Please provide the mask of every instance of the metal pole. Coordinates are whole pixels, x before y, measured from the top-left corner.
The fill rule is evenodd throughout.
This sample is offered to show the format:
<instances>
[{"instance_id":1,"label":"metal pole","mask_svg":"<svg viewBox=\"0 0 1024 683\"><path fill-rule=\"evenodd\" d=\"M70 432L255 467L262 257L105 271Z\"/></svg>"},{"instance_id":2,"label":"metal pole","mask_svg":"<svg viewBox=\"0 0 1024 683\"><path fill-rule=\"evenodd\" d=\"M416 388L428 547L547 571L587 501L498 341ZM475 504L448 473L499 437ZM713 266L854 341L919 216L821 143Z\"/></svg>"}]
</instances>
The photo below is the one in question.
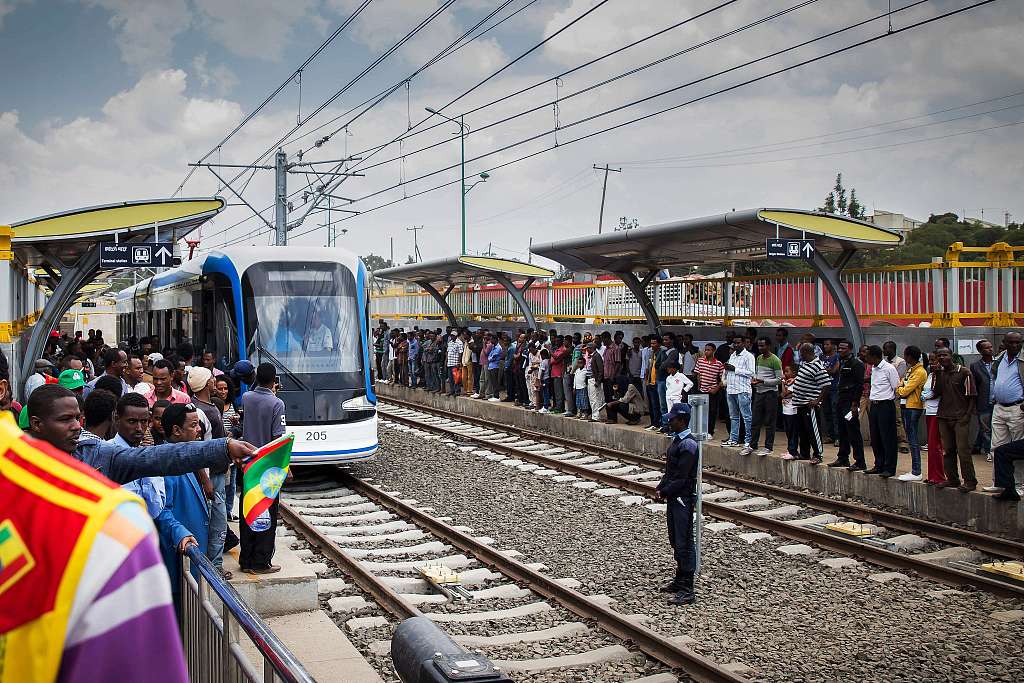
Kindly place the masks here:
<instances>
[{"instance_id":1,"label":"metal pole","mask_svg":"<svg viewBox=\"0 0 1024 683\"><path fill-rule=\"evenodd\" d=\"M621 169L611 169L607 163L602 167L595 165L592 167L596 170L604 170L604 177L599 215L598 228L598 234L602 234L603 216L605 203L608 175L609 171L621 172Z\"/></svg>"},{"instance_id":2,"label":"metal pole","mask_svg":"<svg viewBox=\"0 0 1024 683\"><path fill-rule=\"evenodd\" d=\"M465 183L465 134L464 115L460 115L459 124L460 126L461 168L461 250L460 255L466 255L466 195L467 191Z\"/></svg>"},{"instance_id":3,"label":"metal pole","mask_svg":"<svg viewBox=\"0 0 1024 683\"><path fill-rule=\"evenodd\" d=\"M285 246L287 242L287 227L286 223L287 213L287 156L280 147L275 155L275 174L276 186L275 209L275 229L276 235L275 242L276 246Z\"/></svg>"}]
</instances>

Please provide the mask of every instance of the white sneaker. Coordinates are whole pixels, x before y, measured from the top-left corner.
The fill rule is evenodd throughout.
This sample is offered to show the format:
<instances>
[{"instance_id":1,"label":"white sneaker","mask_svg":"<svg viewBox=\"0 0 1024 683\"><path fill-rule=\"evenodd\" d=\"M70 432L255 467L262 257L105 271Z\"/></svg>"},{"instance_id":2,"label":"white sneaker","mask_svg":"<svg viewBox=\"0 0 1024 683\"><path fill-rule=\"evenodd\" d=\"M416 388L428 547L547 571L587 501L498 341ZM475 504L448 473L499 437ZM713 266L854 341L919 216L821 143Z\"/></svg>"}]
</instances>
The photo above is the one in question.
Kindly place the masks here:
<instances>
[{"instance_id":1,"label":"white sneaker","mask_svg":"<svg viewBox=\"0 0 1024 683\"><path fill-rule=\"evenodd\" d=\"M501 400L500 398L496 397L492 397L488 399L486 399L490 402L500 402Z\"/></svg>"},{"instance_id":2,"label":"white sneaker","mask_svg":"<svg viewBox=\"0 0 1024 683\"><path fill-rule=\"evenodd\" d=\"M992 486L986 486L982 488L982 492L992 493L1002 491L1002 487Z\"/></svg>"},{"instance_id":3,"label":"white sneaker","mask_svg":"<svg viewBox=\"0 0 1024 683\"><path fill-rule=\"evenodd\" d=\"M991 452L986 454L986 461L989 462L993 462L994 458L993 453L992 454Z\"/></svg>"},{"instance_id":4,"label":"white sneaker","mask_svg":"<svg viewBox=\"0 0 1024 683\"><path fill-rule=\"evenodd\" d=\"M767 448L760 448L753 452L759 456L767 456L772 454L772 451Z\"/></svg>"},{"instance_id":5,"label":"white sneaker","mask_svg":"<svg viewBox=\"0 0 1024 683\"><path fill-rule=\"evenodd\" d=\"M479 398L480 397L478 393L475 393L471 395L470 398L475 399Z\"/></svg>"},{"instance_id":6,"label":"white sneaker","mask_svg":"<svg viewBox=\"0 0 1024 683\"><path fill-rule=\"evenodd\" d=\"M538 412L541 414L547 414L550 412L547 408L543 408L543 406Z\"/></svg>"},{"instance_id":7,"label":"white sneaker","mask_svg":"<svg viewBox=\"0 0 1024 683\"><path fill-rule=\"evenodd\" d=\"M731 447L736 446L739 444L737 442L730 440L732 439L727 439L722 441L720 445L724 447Z\"/></svg>"},{"instance_id":8,"label":"white sneaker","mask_svg":"<svg viewBox=\"0 0 1024 683\"><path fill-rule=\"evenodd\" d=\"M739 452L740 455L745 456L749 455L753 453L753 449L748 445L744 445L744 446Z\"/></svg>"},{"instance_id":9,"label":"white sneaker","mask_svg":"<svg viewBox=\"0 0 1024 683\"><path fill-rule=\"evenodd\" d=\"M900 481L920 481L924 478L921 474L916 475L910 472L898 476L897 479Z\"/></svg>"}]
</instances>

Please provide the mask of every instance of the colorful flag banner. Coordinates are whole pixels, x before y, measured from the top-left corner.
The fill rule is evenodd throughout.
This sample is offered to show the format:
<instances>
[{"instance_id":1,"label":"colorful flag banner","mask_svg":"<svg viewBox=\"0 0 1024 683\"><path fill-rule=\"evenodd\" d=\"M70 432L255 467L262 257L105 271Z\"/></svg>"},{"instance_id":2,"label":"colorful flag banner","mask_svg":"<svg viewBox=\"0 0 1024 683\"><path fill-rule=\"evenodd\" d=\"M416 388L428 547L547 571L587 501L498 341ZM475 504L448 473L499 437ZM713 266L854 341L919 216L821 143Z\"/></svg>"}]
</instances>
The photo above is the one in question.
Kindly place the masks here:
<instances>
[{"instance_id":1,"label":"colorful flag banner","mask_svg":"<svg viewBox=\"0 0 1024 683\"><path fill-rule=\"evenodd\" d=\"M279 493L287 475L294 438L294 434L287 434L258 449L251 460L243 466L242 507L245 521L250 527L260 514L269 508Z\"/></svg>"}]
</instances>

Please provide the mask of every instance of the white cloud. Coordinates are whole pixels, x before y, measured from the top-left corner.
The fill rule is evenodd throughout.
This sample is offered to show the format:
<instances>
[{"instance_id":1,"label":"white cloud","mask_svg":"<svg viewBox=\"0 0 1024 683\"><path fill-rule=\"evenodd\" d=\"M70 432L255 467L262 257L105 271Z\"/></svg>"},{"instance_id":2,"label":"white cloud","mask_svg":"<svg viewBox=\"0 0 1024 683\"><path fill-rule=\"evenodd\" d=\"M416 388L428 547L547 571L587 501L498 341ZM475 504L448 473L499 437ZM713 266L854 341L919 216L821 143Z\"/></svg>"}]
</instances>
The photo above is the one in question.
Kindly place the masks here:
<instances>
[{"instance_id":1,"label":"white cloud","mask_svg":"<svg viewBox=\"0 0 1024 683\"><path fill-rule=\"evenodd\" d=\"M325 27L316 12L319 3L314 0L289 0L285 2L278 0L194 0L200 15L199 22L209 35L233 53L239 56L275 61L279 60L285 47L292 39L304 22L318 35Z\"/></svg>"},{"instance_id":2,"label":"white cloud","mask_svg":"<svg viewBox=\"0 0 1024 683\"><path fill-rule=\"evenodd\" d=\"M234 72L225 64L221 64L213 66L208 65L208 54L204 52L196 56L192 62L192 68L203 89L211 89L222 95L227 94L238 85L238 79Z\"/></svg>"},{"instance_id":3,"label":"white cloud","mask_svg":"<svg viewBox=\"0 0 1024 683\"><path fill-rule=\"evenodd\" d=\"M192 18L185 0L83 0L89 5L101 7L112 13L110 24L116 33L116 40L124 62L144 69L163 66L168 63L176 37L189 28Z\"/></svg>"}]
</instances>

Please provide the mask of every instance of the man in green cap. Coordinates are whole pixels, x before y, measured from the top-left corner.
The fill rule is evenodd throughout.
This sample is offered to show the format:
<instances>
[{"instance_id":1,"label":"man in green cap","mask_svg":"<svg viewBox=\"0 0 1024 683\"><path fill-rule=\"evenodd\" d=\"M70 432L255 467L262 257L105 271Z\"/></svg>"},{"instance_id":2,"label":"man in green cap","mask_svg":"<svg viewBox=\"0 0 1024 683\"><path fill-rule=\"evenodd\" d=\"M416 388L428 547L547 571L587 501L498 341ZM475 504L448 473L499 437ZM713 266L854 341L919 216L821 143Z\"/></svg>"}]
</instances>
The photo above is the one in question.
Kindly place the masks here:
<instances>
[{"instance_id":1,"label":"man in green cap","mask_svg":"<svg viewBox=\"0 0 1024 683\"><path fill-rule=\"evenodd\" d=\"M82 395L84 390L85 382L83 372L77 369L68 369L61 372L58 378L58 384L78 395Z\"/></svg>"}]
</instances>

